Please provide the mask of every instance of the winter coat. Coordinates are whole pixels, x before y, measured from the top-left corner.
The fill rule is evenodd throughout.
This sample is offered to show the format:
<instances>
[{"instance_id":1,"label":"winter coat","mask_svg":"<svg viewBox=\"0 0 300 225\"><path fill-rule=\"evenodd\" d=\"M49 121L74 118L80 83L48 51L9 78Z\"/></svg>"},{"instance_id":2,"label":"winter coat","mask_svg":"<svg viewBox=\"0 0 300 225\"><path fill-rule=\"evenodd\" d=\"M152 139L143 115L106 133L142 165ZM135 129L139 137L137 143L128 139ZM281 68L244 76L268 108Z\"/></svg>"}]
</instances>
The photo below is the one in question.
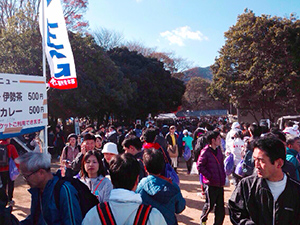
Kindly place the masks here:
<instances>
[{"instance_id":1,"label":"winter coat","mask_svg":"<svg viewBox=\"0 0 300 225\"><path fill-rule=\"evenodd\" d=\"M76 157L79 152L80 152L80 148L79 146L75 146L74 150L70 145L66 145L63 149L61 157L61 163L63 159L64 160L68 160L72 162Z\"/></svg>"},{"instance_id":2,"label":"winter coat","mask_svg":"<svg viewBox=\"0 0 300 225\"><path fill-rule=\"evenodd\" d=\"M226 149L226 153L232 153L234 157L234 165L236 166L242 159L242 151L244 147L245 143L241 138L234 138L230 143L229 147L230 148Z\"/></svg>"},{"instance_id":3,"label":"winter coat","mask_svg":"<svg viewBox=\"0 0 300 225\"><path fill-rule=\"evenodd\" d=\"M110 194L110 193L113 188L113 186L111 182L108 178L104 177L101 175L100 175L96 178L91 178L85 177L81 178L81 181L88 186L88 187L92 193L93 194L98 198L99 202L103 202L108 201Z\"/></svg>"},{"instance_id":4,"label":"winter coat","mask_svg":"<svg viewBox=\"0 0 300 225\"><path fill-rule=\"evenodd\" d=\"M296 150L292 149L287 147L287 149L286 160L290 162L294 165L296 173L296 177L299 182L300 180L300 164L296 157L298 153Z\"/></svg>"},{"instance_id":5,"label":"winter coat","mask_svg":"<svg viewBox=\"0 0 300 225\"><path fill-rule=\"evenodd\" d=\"M297 181L287 177L286 187L275 202L272 194L265 179L261 178L256 175L253 175L241 180L232 195L228 202L231 222L234 224L249 224L270 225L274 224L279 225L300 225L300 185Z\"/></svg>"},{"instance_id":6,"label":"winter coat","mask_svg":"<svg viewBox=\"0 0 300 225\"><path fill-rule=\"evenodd\" d=\"M168 179L156 176L150 175L141 180L137 187L136 192L141 194L142 199L144 204L148 204L158 209L163 215L167 223L167 224L171 225L178 224L176 219L175 212L177 214L181 212L185 209L186 202L182 195L179 187L175 183L171 183Z\"/></svg>"},{"instance_id":7,"label":"winter coat","mask_svg":"<svg viewBox=\"0 0 300 225\"><path fill-rule=\"evenodd\" d=\"M199 157L197 163L197 168L199 172L203 175L203 183L211 186L222 187L225 185L225 181L226 175L225 175L223 159L223 155L220 148L218 146L215 151L208 145L206 145L204 149L202 149Z\"/></svg>"},{"instance_id":8,"label":"winter coat","mask_svg":"<svg viewBox=\"0 0 300 225\"><path fill-rule=\"evenodd\" d=\"M42 193L41 200L41 212L38 211L38 206L40 190L37 188L32 188L28 190L31 194L31 205L30 214L25 220L21 221L20 225L30 225L34 224L34 217L37 216L37 224L42 225L62 225L60 224L69 225L80 225L82 221L82 215L80 207L78 200L78 196L77 191L70 183L66 181L60 190L60 194L59 209L57 209L54 197L54 188L59 178L57 176L53 176L53 179L49 180L46 185Z\"/></svg>"},{"instance_id":9,"label":"winter coat","mask_svg":"<svg viewBox=\"0 0 300 225\"><path fill-rule=\"evenodd\" d=\"M140 194L138 194L128 190L120 188L112 189L110 197L108 202L117 225L133 225L134 221L139 205L142 204L142 200ZM81 225L101 225L101 223L97 209L97 206L95 206L87 213ZM145 225L165 225L166 222L162 214L156 209L152 208L151 212L150 212L148 221Z\"/></svg>"}]
</instances>

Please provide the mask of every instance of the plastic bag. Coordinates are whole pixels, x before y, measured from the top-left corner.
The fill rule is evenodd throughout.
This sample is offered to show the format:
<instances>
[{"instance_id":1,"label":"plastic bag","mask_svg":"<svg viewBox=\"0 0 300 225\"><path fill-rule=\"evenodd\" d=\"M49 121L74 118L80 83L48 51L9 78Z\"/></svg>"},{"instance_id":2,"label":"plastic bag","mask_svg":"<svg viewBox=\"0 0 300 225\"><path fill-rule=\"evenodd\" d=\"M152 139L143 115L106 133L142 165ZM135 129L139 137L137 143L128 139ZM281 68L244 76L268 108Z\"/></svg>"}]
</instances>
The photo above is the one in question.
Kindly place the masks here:
<instances>
[{"instance_id":1,"label":"plastic bag","mask_svg":"<svg viewBox=\"0 0 300 225\"><path fill-rule=\"evenodd\" d=\"M194 174L198 175L197 165L196 162L193 162L190 174L193 175Z\"/></svg>"},{"instance_id":2,"label":"plastic bag","mask_svg":"<svg viewBox=\"0 0 300 225\"><path fill-rule=\"evenodd\" d=\"M234 157L232 153L230 153L230 155L225 158L224 163L224 168L226 175L230 175L233 172L234 168Z\"/></svg>"},{"instance_id":3,"label":"plastic bag","mask_svg":"<svg viewBox=\"0 0 300 225\"><path fill-rule=\"evenodd\" d=\"M13 182L19 175L19 171L13 159L11 157L9 160L9 170L10 178Z\"/></svg>"},{"instance_id":4,"label":"plastic bag","mask_svg":"<svg viewBox=\"0 0 300 225\"><path fill-rule=\"evenodd\" d=\"M225 183L224 187L230 187L230 182L228 176L226 176Z\"/></svg>"},{"instance_id":5,"label":"plastic bag","mask_svg":"<svg viewBox=\"0 0 300 225\"><path fill-rule=\"evenodd\" d=\"M235 174L241 176L239 177L244 177L245 173L244 175L243 165L244 163L243 158L237 165L235 169Z\"/></svg>"}]
</instances>

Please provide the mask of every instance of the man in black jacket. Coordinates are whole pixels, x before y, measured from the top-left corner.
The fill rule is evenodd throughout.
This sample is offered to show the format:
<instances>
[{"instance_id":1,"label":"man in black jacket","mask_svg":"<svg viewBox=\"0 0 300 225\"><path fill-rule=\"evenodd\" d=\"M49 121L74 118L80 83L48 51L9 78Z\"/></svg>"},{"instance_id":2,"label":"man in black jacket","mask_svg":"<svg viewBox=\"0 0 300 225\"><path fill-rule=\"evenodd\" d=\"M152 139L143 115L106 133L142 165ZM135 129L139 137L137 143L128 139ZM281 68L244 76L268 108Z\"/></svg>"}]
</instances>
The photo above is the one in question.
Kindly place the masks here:
<instances>
[{"instance_id":1,"label":"man in black jacket","mask_svg":"<svg viewBox=\"0 0 300 225\"><path fill-rule=\"evenodd\" d=\"M290 224L288 225L300 224L300 183L291 178L282 171L282 167L285 162L285 148L283 143L278 139L274 137L265 137L257 140L254 144L254 149L253 156L255 163L257 174L248 177L241 180L229 200L230 219L233 224L258 224L262 225L277 224Z\"/></svg>"}]
</instances>

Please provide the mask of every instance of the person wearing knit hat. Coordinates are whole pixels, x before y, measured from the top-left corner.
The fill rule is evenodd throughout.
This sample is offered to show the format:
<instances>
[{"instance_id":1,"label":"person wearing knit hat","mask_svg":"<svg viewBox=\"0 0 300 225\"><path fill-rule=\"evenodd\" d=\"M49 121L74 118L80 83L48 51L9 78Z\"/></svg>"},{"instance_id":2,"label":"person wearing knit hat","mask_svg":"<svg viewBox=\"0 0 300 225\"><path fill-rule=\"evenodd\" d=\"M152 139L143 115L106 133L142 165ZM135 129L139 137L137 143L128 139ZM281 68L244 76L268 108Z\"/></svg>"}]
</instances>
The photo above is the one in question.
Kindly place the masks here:
<instances>
[{"instance_id":1,"label":"person wearing knit hat","mask_svg":"<svg viewBox=\"0 0 300 225\"><path fill-rule=\"evenodd\" d=\"M102 153L104 156L103 160L102 158L103 165L106 171L106 174L109 174L109 163L113 157L113 156L118 155L117 145L116 144L112 142L109 142L105 144L103 148Z\"/></svg>"}]
</instances>

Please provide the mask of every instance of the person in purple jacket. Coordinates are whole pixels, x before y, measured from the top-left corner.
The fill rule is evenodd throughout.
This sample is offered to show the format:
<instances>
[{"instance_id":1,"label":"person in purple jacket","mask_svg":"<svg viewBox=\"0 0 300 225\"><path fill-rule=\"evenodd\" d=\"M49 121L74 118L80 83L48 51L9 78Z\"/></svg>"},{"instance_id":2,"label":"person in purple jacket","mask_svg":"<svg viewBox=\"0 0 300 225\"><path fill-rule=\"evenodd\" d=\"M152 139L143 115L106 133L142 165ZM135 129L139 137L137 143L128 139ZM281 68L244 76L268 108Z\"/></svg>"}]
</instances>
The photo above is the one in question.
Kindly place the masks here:
<instances>
[{"instance_id":1,"label":"person in purple jacket","mask_svg":"<svg viewBox=\"0 0 300 225\"><path fill-rule=\"evenodd\" d=\"M209 213L215 206L215 220L214 224L217 225L223 224L224 216L225 218L224 197L224 193L225 177L226 177L224 169L223 159L223 155L220 148L221 140L220 133L217 131L211 131L206 134L208 144L202 149L199 157L197 162L197 166L198 170L203 176L203 180L205 192L206 200L202 210L202 214L200 218L201 224L206 224L207 218Z\"/></svg>"}]
</instances>

